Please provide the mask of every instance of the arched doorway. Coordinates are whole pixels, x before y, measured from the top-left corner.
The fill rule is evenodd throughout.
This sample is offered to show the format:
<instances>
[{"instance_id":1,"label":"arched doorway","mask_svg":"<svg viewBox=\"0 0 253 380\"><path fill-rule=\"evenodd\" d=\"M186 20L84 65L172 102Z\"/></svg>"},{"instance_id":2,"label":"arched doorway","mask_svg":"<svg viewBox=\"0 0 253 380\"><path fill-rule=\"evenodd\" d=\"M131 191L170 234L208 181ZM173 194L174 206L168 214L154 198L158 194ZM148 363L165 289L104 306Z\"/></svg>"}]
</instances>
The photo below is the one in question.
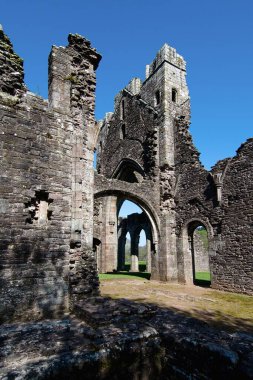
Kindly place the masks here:
<instances>
[{"instance_id":1,"label":"arched doorway","mask_svg":"<svg viewBox=\"0 0 253 380\"><path fill-rule=\"evenodd\" d=\"M204 223L199 221L192 221L188 226L188 235L189 249L191 254L192 264L192 271L193 283L197 285L205 285L207 286L211 284L211 275L209 259L209 238L207 229Z\"/></svg>"},{"instance_id":2,"label":"arched doorway","mask_svg":"<svg viewBox=\"0 0 253 380\"><path fill-rule=\"evenodd\" d=\"M139 236L138 259L139 257L139 271L142 272L146 272L149 270L147 270L149 266L148 263L148 243L146 235L144 229L142 229Z\"/></svg>"},{"instance_id":3,"label":"arched doorway","mask_svg":"<svg viewBox=\"0 0 253 380\"><path fill-rule=\"evenodd\" d=\"M128 270L132 272L151 272L151 248L152 238L151 225L148 217L144 211L134 203L127 200L121 201L118 204L118 270Z\"/></svg>"},{"instance_id":4,"label":"arched doorway","mask_svg":"<svg viewBox=\"0 0 253 380\"><path fill-rule=\"evenodd\" d=\"M143 205L143 201L139 202L131 197L126 196L126 194L118 193L116 192L107 194L103 193L99 196L95 195L96 222L95 225L96 234L101 241L102 246L100 272L102 273L125 270L127 263L129 271L136 272L145 270L152 274L158 274L158 253L156 248L158 244L158 232L156 224L156 220L152 215L148 206ZM124 204L131 203L133 207L123 214L119 211L124 209ZM127 259L126 250L130 245L130 254ZM139 264L139 252L143 259ZM145 255L142 253L146 251Z\"/></svg>"}]
</instances>

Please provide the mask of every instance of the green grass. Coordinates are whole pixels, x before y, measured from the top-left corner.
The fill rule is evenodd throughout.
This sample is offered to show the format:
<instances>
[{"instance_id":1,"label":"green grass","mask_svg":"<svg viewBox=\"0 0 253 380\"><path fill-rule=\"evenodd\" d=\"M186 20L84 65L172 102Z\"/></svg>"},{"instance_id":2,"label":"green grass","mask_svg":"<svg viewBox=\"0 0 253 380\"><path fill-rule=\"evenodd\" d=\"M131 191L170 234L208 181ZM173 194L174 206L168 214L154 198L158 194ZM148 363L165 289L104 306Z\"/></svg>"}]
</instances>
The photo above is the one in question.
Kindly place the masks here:
<instances>
[{"instance_id":1,"label":"green grass","mask_svg":"<svg viewBox=\"0 0 253 380\"><path fill-rule=\"evenodd\" d=\"M142 278L150 280L150 273L145 272L141 271L138 273L133 273L126 271L120 271L122 272L105 273L99 274L99 279L103 280L122 279L138 279ZM208 272L196 272L195 279L195 280L200 281L210 282L211 280L210 273Z\"/></svg>"},{"instance_id":2,"label":"green grass","mask_svg":"<svg viewBox=\"0 0 253 380\"><path fill-rule=\"evenodd\" d=\"M196 280L210 281L209 282L211 281L211 277L210 272L196 272L195 277Z\"/></svg>"},{"instance_id":3,"label":"green grass","mask_svg":"<svg viewBox=\"0 0 253 380\"><path fill-rule=\"evenodd\" d=\"M149 280L150 278L150 273L144 272L135 273L123 272L119 272L117 273L105 273L99 274L99 278L100 280L104 280L123 279L140 279L140 278Z\"/></svg>"}]
</instances>

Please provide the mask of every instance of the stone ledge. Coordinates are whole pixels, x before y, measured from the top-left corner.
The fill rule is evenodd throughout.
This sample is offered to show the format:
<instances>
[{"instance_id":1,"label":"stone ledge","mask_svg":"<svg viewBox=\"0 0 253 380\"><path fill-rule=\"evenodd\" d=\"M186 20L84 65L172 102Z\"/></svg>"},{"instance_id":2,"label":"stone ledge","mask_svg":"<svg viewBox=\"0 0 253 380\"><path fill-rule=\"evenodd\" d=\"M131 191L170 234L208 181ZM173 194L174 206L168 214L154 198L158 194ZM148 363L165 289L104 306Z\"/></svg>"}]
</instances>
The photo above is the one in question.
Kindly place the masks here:
<instances>
[{"instance_id":1,"label":"stone ledge","mask_svg":"<svg viewBox=\"0 0 253 380\"><path fill-rule=\"evenodd\" d=\"M236 333L232 334L209 327L205 324L192 318L186 318L169 309L161 308L154 305L143 305L127 300L112 300L108 298L96 297L84 300L75 307L79 318L75 316L61 320L48 320L37 323L2 325L0 332L0 356L1 360L0 379L83 379L85 374L85 379L133 379L137 378L154 379L220 379L252 379L253 369L253 335L244 333Z\"/></svg>"}]
</instances>

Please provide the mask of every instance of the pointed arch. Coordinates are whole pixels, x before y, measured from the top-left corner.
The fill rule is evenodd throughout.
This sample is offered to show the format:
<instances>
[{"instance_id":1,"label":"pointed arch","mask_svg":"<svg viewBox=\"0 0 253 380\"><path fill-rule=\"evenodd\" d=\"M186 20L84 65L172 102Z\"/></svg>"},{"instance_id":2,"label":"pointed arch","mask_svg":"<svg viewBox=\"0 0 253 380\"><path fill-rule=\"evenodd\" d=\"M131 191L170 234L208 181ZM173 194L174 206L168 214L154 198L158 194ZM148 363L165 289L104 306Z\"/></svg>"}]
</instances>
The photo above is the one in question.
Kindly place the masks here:
<instances>
[{"instance_id":1,"label":"pointed arch","mask_svg":"<svg viewBox=\"0 0 253 380\"><path fill-rule=\"evenodd\" d=\"M135 183L141 182L144 176L144 170L136 161L126 158L120 162L114 171L112 177L126 182Z\"/></svg>"}]
</instances>

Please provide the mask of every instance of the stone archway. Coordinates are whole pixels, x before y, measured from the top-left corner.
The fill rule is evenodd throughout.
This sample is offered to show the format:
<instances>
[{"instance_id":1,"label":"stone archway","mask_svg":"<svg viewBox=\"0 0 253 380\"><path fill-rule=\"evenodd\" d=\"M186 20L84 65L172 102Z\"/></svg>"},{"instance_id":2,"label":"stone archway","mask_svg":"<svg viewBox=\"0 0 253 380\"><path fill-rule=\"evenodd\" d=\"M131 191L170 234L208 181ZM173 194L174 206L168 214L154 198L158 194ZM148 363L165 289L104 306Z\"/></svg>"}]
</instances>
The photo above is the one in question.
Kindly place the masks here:
<instances>
[{"instance_id":1,"label":"stone archway","mask_svg":"<svg viewBox=\"0 0 253 380\"><path fill-rule=\"evenodd\" d=\"M99 191L94 194L95 202L95 209L100 211L96 211L97 219L95 221L96 225L100 227L98 231L102 245L102 250L101 254L102 260L101 267L101 272L111 272L123 267L123 258L119 264L118 257L118 248L120 243L123 250L124 246L124 241L127 231L124 231L118 241L118 205L121 204L122 200L129 200L137 204L143 211L149 223L150 227L145 229L146 235L149 240L148 244L149 244L150 257L148 262L148 266L151 273L151 277L155 279L159 278L159 272L158 261L159 254L158 250L159 242L159 231L157 218L153 212L152 207L147 202L142 199L139 199L138 195L117 190L111 189L107 191ZM136 237L144 227L140 225L139 227L140 231L134 231Z\"/></svg>"},{"instance_id":2,"label":"stone archway","mask_svg":"<svg viewBox=\"0 0 253 380\"><path fill-rule=\"evenodd\" d=\"M120 269L125 268L125 255L126 237L129 233L130 243L130 272L139 272L140 268L140 239L141 231L143 231L145 235L145 252L145 263L143 264L146 268L146 272L151 272L151 252L155 253L154 252L154 245L152 236L151 225L149 220L145 212L139 213L136 212L128 215L124 218L120 218L120 222L118 226L118 268Z\"/></svg>"},{"instance_id":3,"label":"stone archway","mask_svg":"<svg viewBox=\"0 0 253 380\"><path fill-rule=\"evenodd\" d=\"M196 217L191 219L186 222L182 228L180 237L178 241L179 246L178 255L178 277L179 281L184 283L191 284L195 283L196 277L196 247L194 247L194 233L199 226L203 227L207 231L208 247L207 251L209 267L210 272L212 272L210 257L212 251L213 243L213 235L214 237L213 229L208 219L196 216Z\"/></svg>"}]
</instances>

